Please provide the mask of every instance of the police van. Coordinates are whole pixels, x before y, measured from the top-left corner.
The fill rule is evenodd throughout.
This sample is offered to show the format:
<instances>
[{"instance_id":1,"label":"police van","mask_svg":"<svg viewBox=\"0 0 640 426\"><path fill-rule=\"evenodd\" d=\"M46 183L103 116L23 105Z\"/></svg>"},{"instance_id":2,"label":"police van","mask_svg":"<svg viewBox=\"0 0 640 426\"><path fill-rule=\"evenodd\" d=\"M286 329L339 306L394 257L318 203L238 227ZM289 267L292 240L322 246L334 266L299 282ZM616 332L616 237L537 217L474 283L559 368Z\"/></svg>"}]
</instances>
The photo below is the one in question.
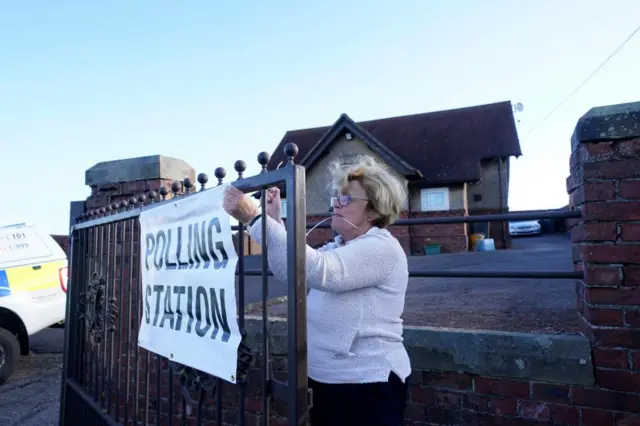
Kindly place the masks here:
<instances>
[{"instance_id":1,"label":"police van","mask_svg":"<svg viewBox=\"0 0 640 426\"><path fill-rule=\"evenodd\" d=\"M0 385L7 381L18 365L20 355L29 355L29 344L30 336L44 329L61 322L65 319L68 266L66 254L56 241L48 234L39 231L37 227L23 224L0 227Z\"/></svg>"}]
</instances>

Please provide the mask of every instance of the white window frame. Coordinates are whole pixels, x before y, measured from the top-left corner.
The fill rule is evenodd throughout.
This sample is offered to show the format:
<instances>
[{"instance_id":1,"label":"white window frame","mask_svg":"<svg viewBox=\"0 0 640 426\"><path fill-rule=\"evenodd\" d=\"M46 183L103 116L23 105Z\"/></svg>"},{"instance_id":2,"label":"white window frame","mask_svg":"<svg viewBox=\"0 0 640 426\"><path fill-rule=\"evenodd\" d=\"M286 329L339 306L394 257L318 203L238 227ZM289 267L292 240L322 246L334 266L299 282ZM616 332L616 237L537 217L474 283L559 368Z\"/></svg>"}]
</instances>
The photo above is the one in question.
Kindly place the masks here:
<instances>
[{"instance_id":1,"label":"white window frame","mask_svg":"<svg viewBox=\"0 0 640 426\"><path fill-rule=\"evenodd\" d=\"M286 219L287 211L287 202L286 198L281 198L281 205L282 207L281 218Z\"/></svg>"},{"instance_id":2,"label":"white window frame","mask_svg":"<svg viewBox=\"0 0 640 426\"><path fill-rule=\"evenodd\" d=\"M421 211L442 211L450 209L450 193L448 187L444 187L440 188L429 188L421 189L420 195L421 201ZM436 194L439 193L444 193L444 204L439 206L429 205L428 200L428 196L432 194Z\"/></svg>"}]
</instances>

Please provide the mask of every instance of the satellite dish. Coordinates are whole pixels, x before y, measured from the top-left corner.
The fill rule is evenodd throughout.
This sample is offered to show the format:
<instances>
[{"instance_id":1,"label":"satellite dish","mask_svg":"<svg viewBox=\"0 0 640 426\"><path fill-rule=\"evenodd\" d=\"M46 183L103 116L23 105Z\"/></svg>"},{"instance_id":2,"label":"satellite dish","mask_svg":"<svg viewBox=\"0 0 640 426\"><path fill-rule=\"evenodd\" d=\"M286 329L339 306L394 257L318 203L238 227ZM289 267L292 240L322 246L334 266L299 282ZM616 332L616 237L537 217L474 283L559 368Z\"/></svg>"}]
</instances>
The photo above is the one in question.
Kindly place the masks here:
<instances>
[{"instance_id":1,"label":"satellite dish","mask_svg":"<svg viewBox=\"0 0 640 426\"><path fill-rule=\"evenodd\" d=\"M522 112L523 110L523 104L519 102L514 105L513 106L513 110L516 112Z\"/></svg>"}]
</instances>

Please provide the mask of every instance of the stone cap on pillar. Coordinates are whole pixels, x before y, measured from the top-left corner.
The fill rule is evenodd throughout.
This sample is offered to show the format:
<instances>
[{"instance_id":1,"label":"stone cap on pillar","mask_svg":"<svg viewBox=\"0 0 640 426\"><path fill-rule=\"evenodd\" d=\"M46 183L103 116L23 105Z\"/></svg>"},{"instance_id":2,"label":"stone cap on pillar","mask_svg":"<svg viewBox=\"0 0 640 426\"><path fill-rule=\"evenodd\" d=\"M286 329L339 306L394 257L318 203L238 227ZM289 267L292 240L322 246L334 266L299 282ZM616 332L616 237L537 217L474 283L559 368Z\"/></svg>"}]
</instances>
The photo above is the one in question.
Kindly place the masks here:
<instances>
[{"instance_id":1,"label":"stone cap on pillar","mask_svg":"<svg viewBox=\"0 0 640 426\"><path fill-rule=\"evenodd\" d=\"M579 119L572 136L572 149L575 149L579 143L589 142L594 143L608 141L632 139L640 136L640 102L632 102L628 103L606 106L595 107L591 109Z\"/></svg>"},{"instance_id":2,"label":"stone cap on pillar","mask_svg":"<svg viewBox=\"0 0 640 426\"><path fill-rule=\"evenodd\" d=\"M127 182L161 179L165 180L182 181L187 177L195 181L195 169L182 160L170 157L159 155L148 156L101 162L86 170L85 175L85 185L93 187L98 187L106 185Z\"/></svg>"}]
</instances>

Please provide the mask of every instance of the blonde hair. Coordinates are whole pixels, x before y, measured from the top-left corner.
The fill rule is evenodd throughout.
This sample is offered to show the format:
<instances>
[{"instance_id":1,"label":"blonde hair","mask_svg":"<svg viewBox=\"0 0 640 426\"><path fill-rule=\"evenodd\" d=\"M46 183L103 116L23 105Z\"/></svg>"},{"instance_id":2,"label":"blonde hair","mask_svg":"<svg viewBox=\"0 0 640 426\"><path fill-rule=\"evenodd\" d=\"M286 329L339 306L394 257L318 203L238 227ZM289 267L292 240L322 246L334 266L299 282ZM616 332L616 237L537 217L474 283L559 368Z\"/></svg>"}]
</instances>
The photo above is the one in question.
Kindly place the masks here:
<instances>
[{"instance_id":1,"label":"blonde hair","mask_svg":"<svg viewBox=\"0 0 640 426\"><path fill-rule=\"evenodd\" d=\"M374 226L384 228L395 222L399 216L407 196L406 185L390 172L389 169L369 156L360 155L353 164L343 165L340 160L336 160L330 165L331 179L331 189L336 192L345 192L350 182L355 181L359 182L365 190L369 201L368 207L380 216L372 222Z\"/></svg>"}]
</instances>

